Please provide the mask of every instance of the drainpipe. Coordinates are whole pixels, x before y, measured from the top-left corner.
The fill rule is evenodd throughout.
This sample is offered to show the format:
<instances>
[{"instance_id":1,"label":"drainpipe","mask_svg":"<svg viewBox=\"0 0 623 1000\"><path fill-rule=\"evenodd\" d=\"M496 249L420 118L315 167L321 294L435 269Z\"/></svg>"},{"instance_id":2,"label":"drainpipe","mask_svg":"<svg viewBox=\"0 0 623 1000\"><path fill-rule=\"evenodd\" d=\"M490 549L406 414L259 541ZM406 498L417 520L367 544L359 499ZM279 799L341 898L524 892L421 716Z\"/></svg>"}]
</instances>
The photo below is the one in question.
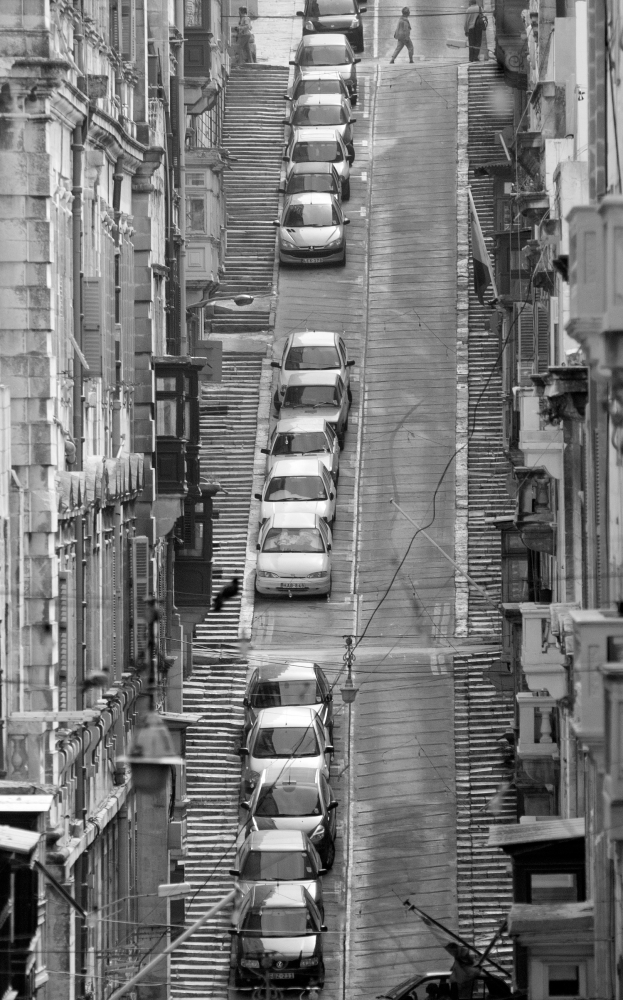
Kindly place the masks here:
<instances>
[{"instance_id":1,"label":"drainpipe","mask_svg":"<svg viewBox=\"0 0 623 1000\"><path fill-rule=\"evenodd\" d=\"M186 119L184 96L184 0L176 0L176 16L177 26L182 38L177 55L177 71L174 84L178 87L179 146L178 151L179 160L180 192L179 226L180 232L179 275L180 293L180 354L184 356L189 354L189 348L187 331L186 300L186 227L185 159Z\"/></svg>"}]
</instances>

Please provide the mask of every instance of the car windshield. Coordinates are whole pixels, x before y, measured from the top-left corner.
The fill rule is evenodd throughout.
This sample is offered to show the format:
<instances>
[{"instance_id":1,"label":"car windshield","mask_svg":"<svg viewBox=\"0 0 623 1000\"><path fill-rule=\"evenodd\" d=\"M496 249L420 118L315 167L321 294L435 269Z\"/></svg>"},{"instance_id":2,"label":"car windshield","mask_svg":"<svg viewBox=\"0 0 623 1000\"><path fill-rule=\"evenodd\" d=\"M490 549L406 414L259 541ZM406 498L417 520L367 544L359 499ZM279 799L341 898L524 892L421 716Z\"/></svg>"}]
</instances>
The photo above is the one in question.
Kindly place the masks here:
<instances>
[{"instance_id":1,"label":"car windshield","mask_svg":"<svg viewBox=\"0 0 623 1000\"><path fill-rule=\"evenodd\" d=\"M284 681L259 681L249 698L250 705L257 709L273 707L279 707L283 705L310 705L322 703L322 697L315 678L308 680Z\"/></svg>"},{"instance_id":2,"label":"car windshield","mask_svg":"<svg viewBox=\"0 0 623 1000\"><path fill-rule=\"evenodd\" d=\"M308 370L339 369L341 364L339 354L334 345L327 346L312 346L292 347L285 360L285 370L291 371Z\"/></svg>"},{"instance_id":3,"label":"car windshield","mask_svg":"<svg viewBox=\"0 0 623 1000\"><path fill-rule=\"evenodd\" d=\"M353 16L355 12L352 0L311 0L310 12L310 16L337 16L341 15L348 16ZM318 13L312 13L312 9L317 9Z\"/></svg>"},{"instance_id":4,"label":"car windshield","mask_svg":"<svg viewBox=\"0 0 623 1000\"><path fill-rule=\"evenodd\" d=\"M287 210L283 224L285 228L307 227L320 228L340 225L340 217L337 208L330 202L321 204L299 204L291 205Z\"/></svg>"},{"instance_id":5,"label":"car windshield","mask_svg":"<svg viewBox=\"0 0 623 1000\"><path fill-rule=\"evenodd\" d=\"M330 452L330 447L324 432L308 432L306 433L279 433L275 440L272 451L272 456L280 456L300 454L304 455Z\"/></svg>"},{"instance_id":6,"label":"car windshield","mask_svg":"<svg viewBox=\"0 0 623 1000\"><path fill-rule=\"evenodd\" d=\"M322 810L318 790L315 785L304 785L294 782L290 783L284 782L283 784L267 787L261 790L255 810L255 815L262 817L288 817L319 816Z\"/></svg>"},{"instance_id":7,"label":"car windshield","mask_svg":"<svg viewBox=\"0 0 623 1000\"><path fill-rule=\"evenodd\" d=\"M295 144L292 154L292 159L294 163L303 162L340 162L344 159L339 144L335 141L300 141Z\"/></svg>"},{"instance_id":8,"label":"car windshield","mask_svg":"<svg viewBox=\"0 0 623 1000\"><path fill-rule=\"evenodd\" d=\"M325 548L321 534L318 529L300 529L270 528L262 546L262 551L266 553L276 552L285 553L323 553Z\"/></svg>"},{"instance_id":9,"label":"car windshield","mask_svg":"<svg viewBox=\"0 0 623 1000\"><path fill-rule=\"evenodd\" d=\"M264 880L291 880L315 878L317 873L311 859L305 854L301 852L257 851L250 851L245 860L240 873L241 878L249 881Z\"/></svg>"},{"instance_id":10,"label":"car windshield","mask_svg":"<svg viewBox=\"0 0 623 1000\"><path fill-rule=\"evenodd\" d=\"M350 64L352 60L345 45L319 45L317 46L306 46L302 48L299 60L300 65L305 66L312 66L343 65Z\"/></svg>"},{"instance_id":11,"label":"car windshield","mask_svg":"<svg viewBox=\"0 0 623 1000\"><path fill-rule=\"evenodd\" d=\"M303 174L301 175L293 175L288 182L286 194L294 194L308 192L337 193L337 187L331 174Z\"/></svg>"},{"instance_id":12,"label":"car windshield","mask_svg":"<svg viewBox=\"0 0 623 1000\"><path fill-rule=\"evenodd\" d=\"M269 481L264 498L265 501L274 502L303 501L319 501L327 499L327 492L322 477L318 476L275 476Z\"/></svg>"},{"instance_id":13,"label":"car windshield","mask_svg":"<svg viewBox=\"0 0 623 1000\"><path fill-rule=\"evenodd\" d=\"M340 80L323 79L317 80L308 80L303 78L298 83L294 97L296 99L303 95L310 94L310 95L323 94L342 94L343 90L342 85Z\"/></svg>"},{"instance_id":14,"label":"car windshield","mask_svg":"<svg viewBox=\"0 0 623 1000\"><path fill-rule=\"evenodd\" d=\"M305 727L270 727L262 728L258 731L252 751L252 756L258 759L315 757L320 755L320 749L314 726L310 725Z\"/></svg>"},{"instance_id":15,"label":"car windshield","mask_svg":"<svg viewBox=\"0 0 623 1000\"><path fill-rule=\"evenodd\" d=\"M287 387L282 406L286 407L339 407L340 403L339 395L337 386L330 385L310 386L299 386L291 385Z\"/></svg>"},{"instance_id":16,"label":"car windshield","mask_svg":"<svg viewBox=\"0 0 623 1000\"><path fill-rule=\"evenodd\" d=\"M339 105L314 105L312 106L301 106L296 109L293 116L292 124L296 126L335 126L347 123L348 119L344 109Z\"/></svg>"},{"instance_id":17,"label":"car windshield","mask_svg":"<svg viewBox=\"0 0 623 1000\"><path fill-rule=\"evenodd\" d=\"M301 936L310 932L314 933L320 930L316 926L311 914L306 909L300 908L271 908L261 911L251 910L246 916L243 922L242 929L244 933L258 934L262 936L285 937Z\"/></svg>"}]
</instances>

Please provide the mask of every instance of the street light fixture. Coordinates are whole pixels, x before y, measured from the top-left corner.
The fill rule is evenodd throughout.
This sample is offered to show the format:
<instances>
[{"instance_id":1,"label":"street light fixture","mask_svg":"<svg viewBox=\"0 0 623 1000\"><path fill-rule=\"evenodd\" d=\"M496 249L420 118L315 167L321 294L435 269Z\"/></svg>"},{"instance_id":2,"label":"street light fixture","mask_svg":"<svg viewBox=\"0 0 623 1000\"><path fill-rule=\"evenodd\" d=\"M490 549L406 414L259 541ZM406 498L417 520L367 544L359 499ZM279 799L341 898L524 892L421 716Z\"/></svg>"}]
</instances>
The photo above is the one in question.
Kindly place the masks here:
<instances>
[{"instance_id":1,"label":"street light fixture","mask_svg":"<svg viewBox=\"0 0 623 1000\"><path fill-rule=\"evenodd\" d=\"M354 685L352 677L352 665L356 658L354 653L352 636L345 636L346 650L343 657L344 662L347 668L347 677L344 685L341 689L342 698L345 704L351 705L355 700L359 688Z\"/></svg>"}]
</instances>

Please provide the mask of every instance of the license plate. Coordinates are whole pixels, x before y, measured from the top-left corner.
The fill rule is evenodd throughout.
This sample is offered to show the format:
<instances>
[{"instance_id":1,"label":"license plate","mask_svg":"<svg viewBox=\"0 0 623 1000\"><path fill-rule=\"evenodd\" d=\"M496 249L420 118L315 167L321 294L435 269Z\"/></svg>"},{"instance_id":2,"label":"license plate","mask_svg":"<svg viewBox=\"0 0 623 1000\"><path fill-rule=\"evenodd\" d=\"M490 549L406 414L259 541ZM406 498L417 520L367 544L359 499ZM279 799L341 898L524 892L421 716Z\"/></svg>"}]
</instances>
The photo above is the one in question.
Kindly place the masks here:
<instances>
[{"instance_id":1,"label":"license plate","mask_svg":"<svg viewBox=\"0 0 623 1000\"><path fill-rule=\"evenodd\" d=\"M301 261L306 264L317 264L321 263L321 260L317 258L302 258Z\"/></svg>"},{"instance_id":2,"label":"license plate","mask_svg":"<svg viewBox=\"0 0 623 1000\"><path fill-rule=\"evenodd\" d=\"M302 583L280 583L279 586L280 588L289 590L292 589L306 589L306 585Z\"/></svg>"},{"instance_id":3,"label":"license plate","mask_svg":"<svg viewBox=\"0 0 623 1000\"><path fill-rule=\"evenodd\" d=\"M294 979L294 972L271 972L271 978L276 979Z\"/></svg>"}]
</instances>

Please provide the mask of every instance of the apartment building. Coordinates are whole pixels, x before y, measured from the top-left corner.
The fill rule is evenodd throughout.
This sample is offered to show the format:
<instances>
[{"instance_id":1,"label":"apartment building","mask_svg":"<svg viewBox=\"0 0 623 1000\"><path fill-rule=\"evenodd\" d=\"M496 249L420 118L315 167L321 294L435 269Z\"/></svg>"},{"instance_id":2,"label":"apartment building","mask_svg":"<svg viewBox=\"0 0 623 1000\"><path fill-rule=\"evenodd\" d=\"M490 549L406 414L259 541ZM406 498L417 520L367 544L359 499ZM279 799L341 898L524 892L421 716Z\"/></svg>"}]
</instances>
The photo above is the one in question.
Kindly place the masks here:
<instances>
[{"instance_id":1,"label":"apartment building","mask_svg":"<svg viewBox=\"0 0 623 1000\"><path fill-rule=\"evenodd\" d=\"M0 255L0 868L0 993L3 997L102 998L166 945L173 927L183 923L183 902L159 893L159 887L184 881L185 833L184 732L195 717L183 713L182 679L192 666L193 626L206 615L210 600L212 498L219 485L202 481L199 468L199 401L202 382L218 378L218 344L201 345L202 329L188 307L187 293L204 298L218 286L224 241L220 118L228 58L218 0L10 0L0 5L0 210L3 222ZM155 728L160 732L159 781L151 788L130 765L139 740ZM141 989L141 997L167 997L165 962ZM186 184L186 149L192 147L196 162Z\"/></svg>"}]
</instances>

